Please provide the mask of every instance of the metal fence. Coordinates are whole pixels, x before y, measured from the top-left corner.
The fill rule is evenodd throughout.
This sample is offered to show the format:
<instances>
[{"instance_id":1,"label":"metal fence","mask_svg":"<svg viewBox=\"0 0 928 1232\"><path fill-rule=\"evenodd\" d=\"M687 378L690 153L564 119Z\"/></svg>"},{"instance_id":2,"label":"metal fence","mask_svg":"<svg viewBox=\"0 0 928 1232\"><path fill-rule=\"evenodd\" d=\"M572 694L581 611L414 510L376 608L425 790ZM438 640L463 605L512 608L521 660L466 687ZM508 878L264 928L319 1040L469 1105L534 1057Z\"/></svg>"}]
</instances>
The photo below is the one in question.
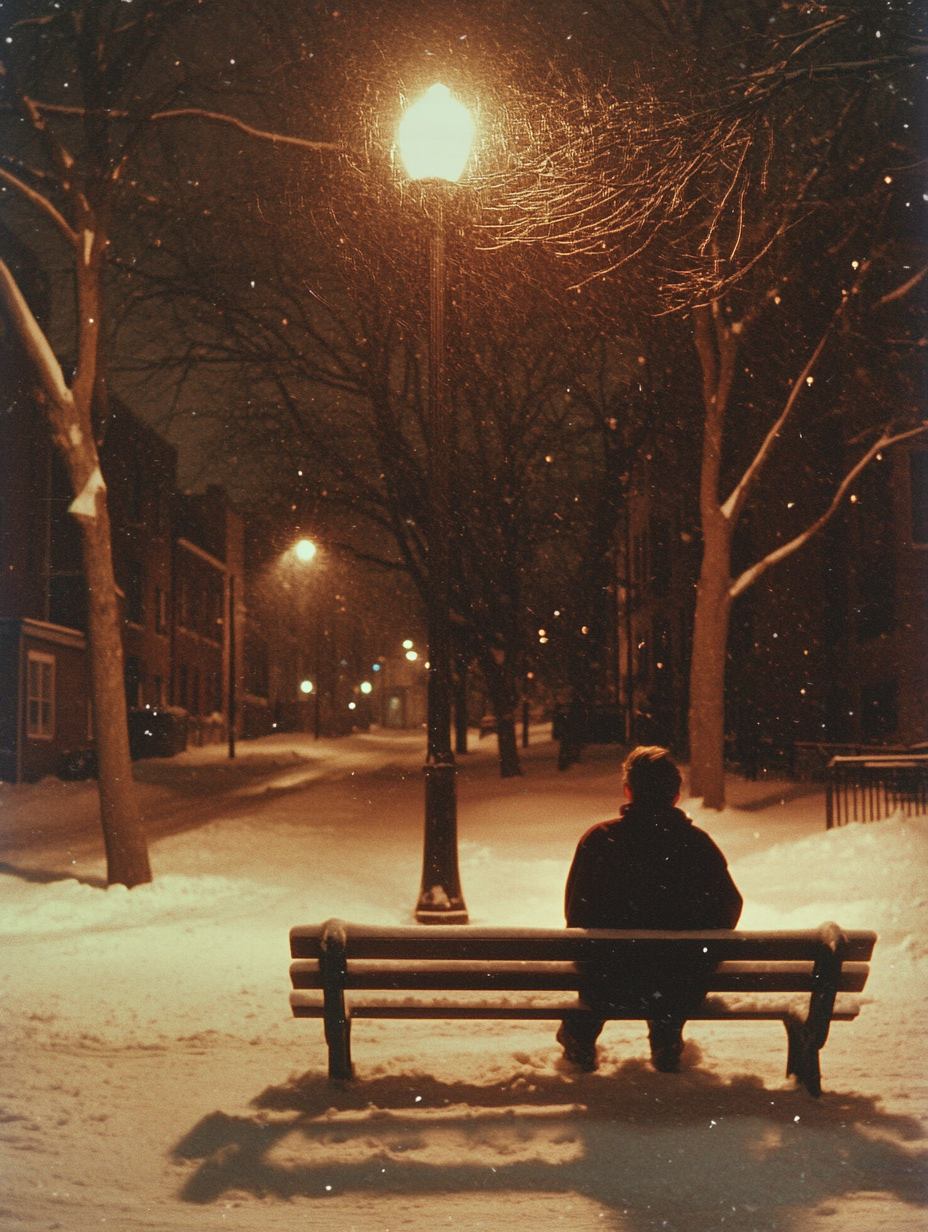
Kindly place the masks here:
<instances>
[{"instance_id":1,"label":"metal fence","mask_svg":"<svg viewBox=\"0 0 928 1232\"><path fill-rule=\"evenodd\" d=\"M928 755L836 756L829 761L826 800L826 825L827 829L855 822L868 822L887 818L900 811L907 817L928 814Z\"/></svg>"}]
</instances>

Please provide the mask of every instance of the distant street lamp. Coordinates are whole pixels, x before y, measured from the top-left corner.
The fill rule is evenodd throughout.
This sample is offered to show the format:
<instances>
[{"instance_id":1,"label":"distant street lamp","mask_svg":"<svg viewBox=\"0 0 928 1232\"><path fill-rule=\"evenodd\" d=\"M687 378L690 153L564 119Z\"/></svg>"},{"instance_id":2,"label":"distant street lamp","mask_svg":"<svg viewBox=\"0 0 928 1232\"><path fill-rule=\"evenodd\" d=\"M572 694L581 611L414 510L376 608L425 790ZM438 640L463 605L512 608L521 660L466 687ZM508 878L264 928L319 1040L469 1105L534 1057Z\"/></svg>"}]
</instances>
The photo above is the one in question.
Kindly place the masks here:
<instances>
[{"instance_id":1,"label":"distant street lamp","mask_svg":"<svg viewBox=\"0 0 928 1232\"><path fill-rule=\"evenodd\" d=\"M321 639L319 625L318 603L315 620L314 655L315 660L314 667L316 679L316 688L308 678L301 682L300 689L304 696L312 694L314 706L314 739L320 739L321 725L320 698L321 692L319 685L321 665ZM299 540L292 549L298 560L303 563L307 563L313 559L317 553L317 546L313 541L304 538ZM305 621L305 605L303 605L303 618Z\"/></svg>"},{"instance_id":2,"label":"distant street lamp","mask_svg":"<svg viewBox=\"0 0 928 1232\"><path fill-rule=\"evenodd\" d=\"M410 179L435 182L434 219L430 241L430 327L428 412L429 498L431 521L428 546L430 594L428 606L429 671L428 682L428 747L426 767L425 824L422 882L415 914L419 923L467 924L468 916L460 885L457 844L456 769L451 743L451 701L452 697L449 546L450 516L448 483L451 455L445 385L444 312L445 273L442 187L439 182L458 182L469 157L474 127L469 113L442 84L435 84L404 115L397 134L401 158ZM408 648L408 659L416 655Z\"/></svg>"}]
</instances>

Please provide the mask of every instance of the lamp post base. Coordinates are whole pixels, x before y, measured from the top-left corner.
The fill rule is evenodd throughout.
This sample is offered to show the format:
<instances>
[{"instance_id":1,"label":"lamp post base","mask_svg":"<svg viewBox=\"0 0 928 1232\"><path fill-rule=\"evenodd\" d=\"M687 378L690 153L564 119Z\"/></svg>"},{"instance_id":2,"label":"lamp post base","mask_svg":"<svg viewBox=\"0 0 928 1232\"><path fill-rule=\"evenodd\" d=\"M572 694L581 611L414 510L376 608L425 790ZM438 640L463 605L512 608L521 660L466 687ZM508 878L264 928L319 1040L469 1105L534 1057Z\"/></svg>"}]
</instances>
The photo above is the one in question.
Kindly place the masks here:
<instances>
[{"instance_id":1,"label":"lamp post base","mask_svg":"<svg viewBox=\"0 0 928 1232\"><path fill-rule=\"evenodd\" d=\"M451 763L427 764L424 768L426 779L426 814L422 881L414 918L421 924L468 924L468 915L461 891L458 866L456 802L456 765Z\"/></svg>"}]
</instances>

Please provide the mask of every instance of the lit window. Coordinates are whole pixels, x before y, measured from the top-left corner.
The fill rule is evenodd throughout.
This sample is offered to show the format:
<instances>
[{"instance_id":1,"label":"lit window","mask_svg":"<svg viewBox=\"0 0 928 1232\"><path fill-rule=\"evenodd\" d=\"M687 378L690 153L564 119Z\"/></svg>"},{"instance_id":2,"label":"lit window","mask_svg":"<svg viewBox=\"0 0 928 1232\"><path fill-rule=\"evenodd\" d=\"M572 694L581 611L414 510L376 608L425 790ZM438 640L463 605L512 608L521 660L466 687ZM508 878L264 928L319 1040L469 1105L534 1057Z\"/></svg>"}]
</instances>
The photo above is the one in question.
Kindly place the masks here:
<instances>
[{"instance_id":1,"label":"lit window","mask_svg":"<svg viewBox=\"0 0 928 1232\"><path fill-rule=\"evenodd\" d=\"M30 737L41 739L51 739L54 734L54 691L55 661L54 656L33 651L28 651L27 710L27 732Z\"/></svg>"}]
</instances>

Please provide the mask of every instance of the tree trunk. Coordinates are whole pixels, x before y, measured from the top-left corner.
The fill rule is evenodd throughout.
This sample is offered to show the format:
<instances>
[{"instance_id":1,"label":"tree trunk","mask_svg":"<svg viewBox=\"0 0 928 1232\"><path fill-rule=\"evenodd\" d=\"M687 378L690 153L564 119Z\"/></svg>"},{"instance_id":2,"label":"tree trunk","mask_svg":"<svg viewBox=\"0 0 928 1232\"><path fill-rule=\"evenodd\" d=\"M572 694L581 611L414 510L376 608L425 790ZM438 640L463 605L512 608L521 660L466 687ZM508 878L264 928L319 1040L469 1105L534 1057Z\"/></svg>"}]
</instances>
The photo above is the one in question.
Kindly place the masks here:
<instances>
[{"instance_id":1,"label":"tree trunk","mask_svg":"<svg viewBox=\"0 0 928 1232\"><path fill-rule=\"evenodd\" d=\"M33 363L54 442L65 460L75 497L69 510L81 525L84 569L88 588L88 624L92 677L94 732L98 757L101 818L107 858L107 881L132 887L152 880L145 837L135 796L129 745L122 651L111 550L111 533L106 497L91 420L91 402L101 376L97 363L102 311L100 265L107 243L103 227L93 221L83 233L82 257L76 263L78 326L78 364L73 386L68 388L56 356L6 265L0 260L0 290L23 348Z\"/></svg>"},{"instance_id":2,"label":"tree trunk","mask_svg":"<svg viewBox=\"0 0 928 1232\"><path fill-rule=\"evenodd\" d=\"M516 693L513 680L504 656L500 661L492 652L487 654L481 653L479 659L496 723L500 772L502 778L521 776L522 772L518 750L516 727Z\"/></svg>"},{"instance_id":3,"label":"tree trunk","mask_svg":"<svg viewBox=\"0 0 928 1232\"><path fill-rule=\"evenodd\" d=\"M468 753L468 721L467 698L467 663L459 659L457 666L457 672L454 679L454 711L455 755L464 755Z\"/></svg>"},{"instance_id":4,"label":"tree trunk","mask_svg":"<svg viewBox=\"0 0 928 1232\"><path fill-rule=\"evenodd\" d=\"M511 713L505 716L497 716L497 735L501 778L522 776L522 771L518 751L516 733L515 715Z\"/></svg>"},{"instance_id":5,"label":"tree trunk","mask_svg":"<svg viewBox=\"0 0 928 1232\"><path fill-rule=\"evenodd\" d=\"M730 580L732 523L718 503L725 413L734 375L738 337L726 323L720 301L694 308L692 316L694 344L700 361L705 418L700 480L700 513L704 544L695 615L690 680L689 735L692 797L702 798L706 807L720 809L725 806L724 773L724 689L730 607Z\"/></svg>"},{"instance_id":6,"label":"tree trunk","mask_svg":"<svg viewBox=\"0 0 928 1232\"><path fill-rule=\"evenodd\" d=\"M690 680L689 732L690 750L690 795L702 799L705 807L721 810L725 802L724 769L724 685L731 600L729 592L729 537L723 533L720 542L707 542L697 592Z\"/></svg>"},{"instance_id":7,"label":"tree trunk","mask_svg":"<svg viewBox=\"0 0 928 1232\"><path fill-rule=\"evenodd\" d=\"M97 492L97 517L80 517L83 537L83 557L88 589L89 633L93 689L94 731L98 753L100 809L107 861L107 883L131 887L152 881L146 837L139 814L131 768L122 651L111 551L110 525L104 492Z\"/></svg>"}]
</instances>

